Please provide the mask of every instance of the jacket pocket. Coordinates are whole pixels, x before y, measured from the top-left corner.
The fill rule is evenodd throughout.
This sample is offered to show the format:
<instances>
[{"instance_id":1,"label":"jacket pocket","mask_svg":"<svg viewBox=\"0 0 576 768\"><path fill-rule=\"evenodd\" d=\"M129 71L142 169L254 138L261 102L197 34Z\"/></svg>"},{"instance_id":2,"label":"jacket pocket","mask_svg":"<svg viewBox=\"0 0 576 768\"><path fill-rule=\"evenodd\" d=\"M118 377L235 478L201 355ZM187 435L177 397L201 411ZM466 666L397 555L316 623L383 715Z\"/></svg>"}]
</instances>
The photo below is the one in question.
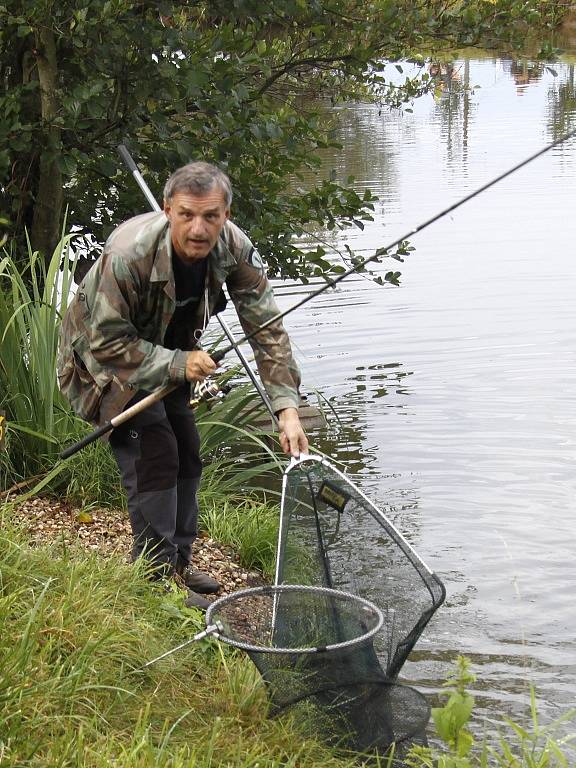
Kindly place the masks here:
<instances>
[{"instance_id":1,"label":"jacket pocket","mask_svg":"<svg viewBox=\"0 0 576 768\"><path fill-rule=\"evenodd\" d=\"M73 344L68 354L59 361L58 372L58 386L70 403L74 411L86 421L96 421L99 413L102 400L110 383L110 379L100 373L98 382L93 378Z\"/></svg>"}]
</instances>

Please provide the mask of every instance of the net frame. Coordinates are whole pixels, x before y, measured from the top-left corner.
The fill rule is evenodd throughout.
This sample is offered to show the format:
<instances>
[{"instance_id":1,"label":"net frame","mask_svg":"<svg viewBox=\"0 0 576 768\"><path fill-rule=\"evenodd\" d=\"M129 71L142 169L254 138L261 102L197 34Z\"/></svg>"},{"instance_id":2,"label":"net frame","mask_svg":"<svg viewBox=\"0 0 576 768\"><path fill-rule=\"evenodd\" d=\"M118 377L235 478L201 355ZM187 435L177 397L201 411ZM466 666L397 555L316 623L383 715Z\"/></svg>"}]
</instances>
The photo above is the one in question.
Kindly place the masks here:
<instances>
[{"instance_id":1,"label":"net frame","mask_svg":"<svg viewBox=\"0 0 576 768\"><path fill-rule=\"evenodd\" d=\"M285 501L288 497L289 478L292 470L302 471L307 480L311 502L310 508L316 521L316 535L324 574L320 578L329 588L338 588L333 579L331 559L326 548L333 542L325 540L319 521L319 514L311 477L321 472L324 467L336 480L352 490L372 517L385 531L390 540L403 555L413 572L418 575L420 586L427 593L429 602L411 628L399 642L394 642L389 649L382 649L377 652L382 665L382 675L389 679L395 679L432 616L444 601L446 596L446 590L440 578L424 561L394 524L366 495L354 482L335 466L325 456L311 453L292 459L284 471L282 485L282 496L276 557L275 585L289 582L283 572L289 532L285 523L291 519L285 507ZM394 620L394 610L389 617L387 608L385 608L387 627L389 619ZM338 511L337 527L339 527L342 511ZM355 588L354 592L364 597L363 592ZM368 596L378 605L379 601L372 595ZM382 655L381 650L385 650L386 660Z\"/></svg>"},{"instance_id":2,"label":"net frame","mask_svg":"<svg viewBox=\"0 0 576 768\"><path fill-rule=\"evenodd\" d=\"M146 668L193 643L208 637L212 637L226 644L245 651L249 653L291 655L323 654L350 648L370 641L383 628L384 616L380 608L370 601L345 591L310 585L286 585L268 585L238 590L219 598L210 605L205 614L205 629L186 641L146 663L142 668ZM355 606L358 611L370 612L376 619L375 624L361 634L343 641L315 646L291 647L258 645L234 639L226 635L226 630L222 620L214 616L224 607L246 598L262 596L273 598L273 622L275 622L278 600L283 594L294 594L301 593L305 595L321 595L327 598L340 600Z\"/></svg>"},{"instance_id":3,"label":"net frame","mask_svg":"<svg viewBox=\"0 0 576 768\"><path fill-rule=\"evenodd\" d=\"M228 645L250 652L280 654L307 654L324 653L346 649L367 642L381 630L384 622L384 615L380 608L370 601L346 591L311 585L298 585L286 584L282 585L263 586L239 590L216 600L206 611L206 625L220 627L211 632L212 636ZM356 606L360 610L368 611L375 615L376 619L375 625L361 634L349 639L339 642L316 646L305 646L291 647L257 645L235 640L223 634L223 623L217 619L213 621L214 614L224 606L243 598L260 595L273 597L275 602L273 610L277 610L277 598L284 594L300 593L307 595L323 595L328 598L341 600Z\"/></svg>"},{"instance_id":4,"label":"net frame","mask_svg":"<svg viewBox=\"0 0 576 768\"><path fill-rule=\"evenodd\" d=\"M360 488L323 456L312 454L301 454L299 458L292 457L290 462L283 475L282 488L282 496L285 496L288 480L288 474L293 468L310 461L317 462L326 466L343 480L346 484L351 486L371 509L372 513L381 518L394 533L398 540L413 556L430 576L437 576L422 559L393 523L366 495ZM283 504L280 511L279 532L277 550L274 586L280 585L280 578L281 558L284 542L282 536L285 510Z\"/></svg>"}]
</instances>

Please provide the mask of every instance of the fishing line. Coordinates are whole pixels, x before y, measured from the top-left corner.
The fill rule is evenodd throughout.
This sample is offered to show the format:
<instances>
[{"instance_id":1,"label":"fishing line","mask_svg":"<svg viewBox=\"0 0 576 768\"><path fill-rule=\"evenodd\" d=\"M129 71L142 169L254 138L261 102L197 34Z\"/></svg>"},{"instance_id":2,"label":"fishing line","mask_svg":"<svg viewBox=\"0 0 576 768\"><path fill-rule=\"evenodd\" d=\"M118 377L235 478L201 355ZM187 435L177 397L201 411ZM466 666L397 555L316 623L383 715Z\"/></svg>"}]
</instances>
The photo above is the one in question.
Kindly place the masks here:
<instances>
[{"instance_id":1,"label":"fishing line","mask_svg":"<svg viewBox=\"0 0 576 768\"><path fill-rule=\"evenodd\" d=\"M315 291L306 295L286 310L279 312L252 332L222 349L209 353L214 362L218 363L230 352L235 350L242 360L243 356L238 346L247 341L255 341L255 337L264 330L277 323L289 314L352 275L364 269L369 263L377 261L391 250L444 217L464 204L546 153L576 135L576 128L539 150L449 206L443 209L384 247L378 249L370 256L336 277L328 279L325 284ZM119 414L61 454L61 458L66 458L130 418L153 403L160 400L177 386L173 384L169 384L148 396L135 405ZM142 189L148 188L126 148L122 146L119 150ZM246 366L247 371L265 402L266 398L250 367ZM158 208L158 204L150 193L149 202L154 209Z\"/></svg>"}]
</instances>

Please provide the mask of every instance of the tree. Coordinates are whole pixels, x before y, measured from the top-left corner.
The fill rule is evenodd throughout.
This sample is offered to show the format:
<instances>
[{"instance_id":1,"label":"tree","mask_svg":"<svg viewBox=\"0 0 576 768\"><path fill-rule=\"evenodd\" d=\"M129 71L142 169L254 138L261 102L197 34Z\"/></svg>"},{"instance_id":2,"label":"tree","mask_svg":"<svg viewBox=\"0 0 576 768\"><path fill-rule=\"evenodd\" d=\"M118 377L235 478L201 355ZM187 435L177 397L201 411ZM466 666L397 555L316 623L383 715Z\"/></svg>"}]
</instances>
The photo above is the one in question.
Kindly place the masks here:
<instances>
[{"instance_id":1,"label":"tree","mask_svg":"<svg viewBox=\"0 0 576 768\"><path fill-rule=\"evenodd\" d=\"M331 267L321 246L305 257L293 244L293 235L300 235L311 225L339 227L358 226L371 215L371 193L361 196L324 178L308 193L298 189L298 175L316 167L317 153L330 144L330 126L322 112L322 104L363 95L397 105L425 90L427 82L406 80L403 89L394 88L379 76L381 59L398 60L413 56L422 45L442 47L456 43L472 44L492 35L497 22L508 31L528 14L529 4L520 0L478 0L474 2L394 0L223 0L166 4L131 0L5 0L0 9L0 80L5 87L0 100L0 213L11 221L11 238L22 241L27 228L34 248L48 256L59 238L64 208L68 208L68 221L81 233L101 242L116 223L144 209L142 197L116 159L115 146L126 138L158 198L169 171L195 157L216 162L230 174L235 191L234 218L247 229L275 272L285 275L323 274ZM97 247L89 237L87 248Z\"/></svg>"}]
</instances>

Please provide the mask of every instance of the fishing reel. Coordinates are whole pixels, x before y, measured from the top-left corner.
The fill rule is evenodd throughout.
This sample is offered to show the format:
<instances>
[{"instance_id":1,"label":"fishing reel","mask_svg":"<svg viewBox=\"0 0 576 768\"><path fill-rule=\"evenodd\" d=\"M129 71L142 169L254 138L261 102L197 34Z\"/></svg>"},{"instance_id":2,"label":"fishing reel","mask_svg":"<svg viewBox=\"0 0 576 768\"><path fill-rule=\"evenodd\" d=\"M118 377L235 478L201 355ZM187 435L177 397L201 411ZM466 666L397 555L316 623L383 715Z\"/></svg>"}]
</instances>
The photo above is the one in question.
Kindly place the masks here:
<instances>
[{"instance_id":1,"label":"fishing reel","mask_svg":"<svg viewBox=\"0 0 576 768\"><path fill-rule=\"evenodd\" d=\"M222 400L225 396L231 390L231 386L226 384L220 384L217 380L208 378L203 381L194 382L191 384L190 399L188 405L193 411L202 404L206 404L209 408L213 407L216 403Z\"/></svg>"}]
</instances>

